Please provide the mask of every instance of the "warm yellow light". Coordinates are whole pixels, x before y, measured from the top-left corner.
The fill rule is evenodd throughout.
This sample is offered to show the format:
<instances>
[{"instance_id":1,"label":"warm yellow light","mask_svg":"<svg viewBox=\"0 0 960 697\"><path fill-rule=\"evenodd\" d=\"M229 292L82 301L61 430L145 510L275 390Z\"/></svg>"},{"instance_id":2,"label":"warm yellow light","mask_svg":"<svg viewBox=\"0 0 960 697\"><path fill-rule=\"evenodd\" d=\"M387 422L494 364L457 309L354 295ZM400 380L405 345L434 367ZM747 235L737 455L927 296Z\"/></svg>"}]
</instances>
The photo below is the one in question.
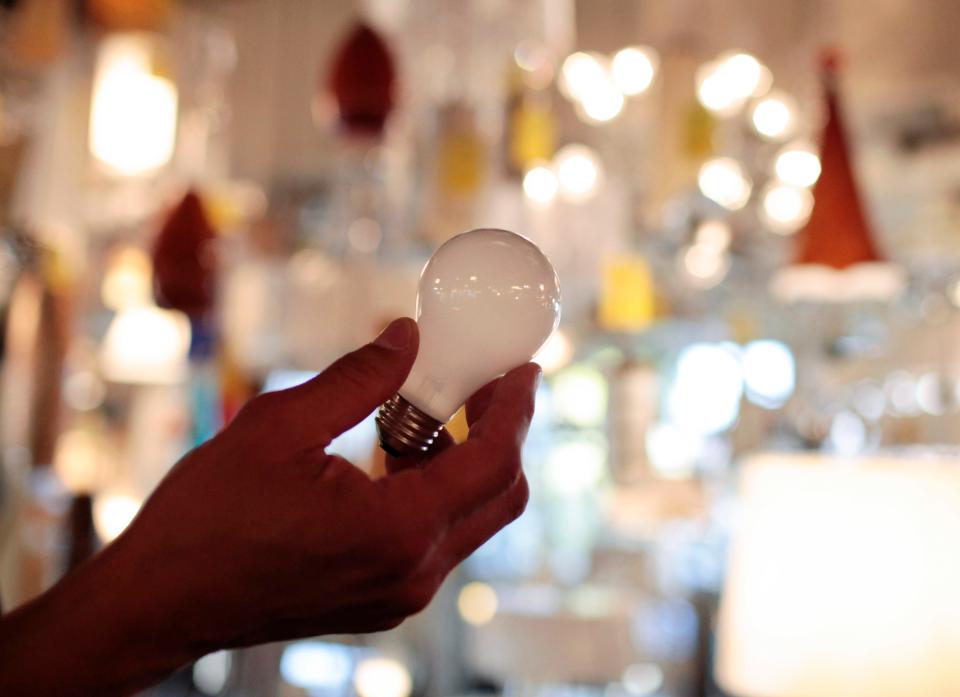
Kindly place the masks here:
<instances>
[{"instance_id":1,"label":"warm yellow light","mask_svg":"<svg viewBox=\"0 0 960 697\"><path fill-rule=\"evenodd\" d=\"M533 358L541 367L545 374L551 374L565 367L573 357L574 349L572 342L563 330L558 329L551 336L544 345Z\"/></svg>"},{"instance_id":2,"label":"warm yellow light","mask_svg":"<svg viewBox=\"0 0 960 697\"><path fill-rule=\"evenodd\" d=\"M98 535L104 542L111 542L122 533L134 518L140 509L142 502L138 499L130 495L117 493L106 493L96 496L93 506L94 525Z\"/></svg>"},{"instance_id":3,"label":"warm yellow light","mask_svg":"<svg viewBox=\"0 0 960 697\"><path fill-rule=\"evenodd\" d=\"M576 52L567 57L562 64L559 86L561 90L568 99L582 101L584 97L598 81L605 81L609 79L604 65L600 57L595 54Z\"/></svg>"},{"instance_id":4,"label":"warm yellow light","mask_svg":"<svg viewBox=\"0 0 960 697\"><path fill-rule=\"evenodd\" d=\"M593 197L597 190L601 181L602 166L596 152L587 146L578 144L570 144L561 149L556 155L554 161L560 194L566 199L576 203L583 202Z\"/></svg>"},{"instance_id":5,"label":"warm yellow light","mask_svg":"<svg viewBox=\"0 0 960 697\"><path fill-rule=\"evenodd\" d=\"M412 679L409 671L403 663L395 659L386 657L366 658L358 664L354 676L354 684L358 697L409 697L412 691Z\"/></svg>"},{"instance_id":6,"label":"warm yellow light","mask_svg":"<svg viewBox=\"0 0 960 697\"><path fill-rule=\"evenodd\" d=\"M743 207L749 200L752 189L752 183L737 160L724 157L711 160L705 163L698 172L698 184L701 191L704 195L725 208L732 210L737 210Z\"/></svg>"},{"instance_id":7,"label":"warm yellow light","mask_svg":"<svg viewBox=\"0 0 960 697\"><path fill-rule=\"evenodd\" d=\"M732 238L732 233L729 226L726 222L719 220L707 220L700 223L696 230L695 236L696 244L704 249L719 253L725 251L730 245Z\"/></svg>"},{"instance_id":8,"label":"warm yellow light","mask_svg":"<svg viewBox=\"0 0 960 697\"><path fill-rule=\"evenodd\" d=\"M495 616L498 605L497 595L494 589L486 583L478 582L472 582L465 585L459 593L457 605L461 617L468 623L475 626L481 626L490 622Z\"/></svg>"},{"instance_id":9,"label":"warm yellow light","mask_svg":"<svg viewBox=\"0 0 960 697\"><path fill-rule=\"evenodd\" d=\"M763 217L773 231L782 234L788 234L793 232L805 222L809 216L813 206L813 197L808 189L778 184L768 187L763 196Z\"/></svg>"},{"instance_id":10,"label":"warm yellow light","mask_svg":"<svg viewBox=\"0 0 960 697\"><path fill-rule=\"evenodd\" d=\"M790 136L796 125L797 106L792 97L780 91L770 94L755 104L751 114L751 122L757 133L769 140L776 140Z\"/></svg>"},{"instance_id":11,"label":"warm yellow light","mask_svg":"<svg viewBox=\"0 0 960 697\"><path fill-rule=\"evenodd\" d=\"M89 144L92 155L111 172L124 175L143 175L167 165L173 155L177 118L177 90L170 80L154 73L152 66L152 41L144 34L118 34L104 38L99 52L93 91L90 121Z\"/></svg>"},{"instance_id":12,"label":"warm yellow light","mask_svg":"<svg viewBox=\"0 0 960 697\"><path fill-rule=\"evenodd\" d=\"M610 121L618 116L624 107L624 96L608 76L604 75L604 79L593 84L583 96L580 103L583 114L589 122L604 123Z\"/></svg>"},{"instance_id":13,"label":"warm yellow light","mask_svg":"<svg viewBox=\"0 0 960 697\"><path fill-rule=\"evenodd\" d=\"M763 94L769 89L772 79L769 70L754 57L745 53L726 53L716 60L702 66L697 72L696 79L698 100L708 110L722 116L728 116L739 110L748 98Z\"/></svg>"},{"instance_id":14,"label":"warm yellow light","mask_svg":"<svg viewBox=\"0 0 960 697\"><path fill-rule=\"evenodd\" d=\"M821 164L819 158L809 146L795 144L787 147L778 154L775 163L775 171L778 177L783 183L798 187L810 187L817 181L821 172Z\"/></svg>"},{"instance_id":15,"label":"warm yellow light","mask_svg":"<svg viewBox=\"0 0 960 697\"><path fill-rule=\"evenodd\" d=\"M559 185L557 176L549 166L543 165L536 165L526 172L523 181L523 190L528 199L542 205L548 204L555 199Z\"/></svg>"},{"instance_id":16,"label":"warm yellow light","mask_svg":"<svg viewBox=\"0 0 960 697\"><path fill-rule=\"evenodd\" d=\"M77 493L88 493L96 490L101 482L101 443L93 431L82 428L73 428L63 433L58 440L54 460L55 469L61 480L70 491Z\"/></svg>"},{"instance_id":17,"label":"warm yellow light","mask_svg":"<svg viewBox=\"0 0 960 697\"><path fill-rule=\"evenodd\" d=\"M726 691L739 695L771 697L936 697L955 694L960 681L960 561L956 550L960 532L960 469L956 460L912 452L909 456L849 459L819 455L770 454L753 458L740 469L740 499L718 623L717 675Z\"/></svg>"},{"instance_id":18,"label":"warm yellow light","mask_svg":"<svg viewBox=\"0 0 960 697\"><path fill-rule=\"evenodd\" d=\"M115 316L104 338L101 356L101 365L105 378L115 382L161 384L171 384L180 382L186 378L188 352L191 334L188 318L180 312L160 309L151 305L124 309Z\"/></svg>"},{"instance_id":19,"label":"warm yellow light","mask_svg":"<svg viewBox=\"0 0 960 697\"><path fill-rule=\"evenodd\" d=\"M108 264L101 287L101 298L105 307L118 311L128 307L150 304L152 295L152 267L150 259L143 250L135 247L125 247L112 256Z\"/></svg>"},{"instance_id":20,"label":"warm yellow light","mask_svg":"<svg viewBox=\"0 0 960 697\"><path fill-rule=\"evenodd\" d=\"M687 248L682 257L683 268L691 285L701 288L709 288L717 285L726 275L730 266L730 257L724 250L717 250L701 244L694 244Z\"/></svg>"},{"instance_id":21,"label":"warm yellow light","mask_svg":"<svg viewBox=\"0 0 960 697\"><path fill-rule=\"evenodd\" d=\"M614 82L623 94L630 96L638 95L646 91L652 83L656 73L658 59L656 54L652 49L645 47L628 47L617 52L613 58L611 66Z\"/></svg>"}]
</instances>

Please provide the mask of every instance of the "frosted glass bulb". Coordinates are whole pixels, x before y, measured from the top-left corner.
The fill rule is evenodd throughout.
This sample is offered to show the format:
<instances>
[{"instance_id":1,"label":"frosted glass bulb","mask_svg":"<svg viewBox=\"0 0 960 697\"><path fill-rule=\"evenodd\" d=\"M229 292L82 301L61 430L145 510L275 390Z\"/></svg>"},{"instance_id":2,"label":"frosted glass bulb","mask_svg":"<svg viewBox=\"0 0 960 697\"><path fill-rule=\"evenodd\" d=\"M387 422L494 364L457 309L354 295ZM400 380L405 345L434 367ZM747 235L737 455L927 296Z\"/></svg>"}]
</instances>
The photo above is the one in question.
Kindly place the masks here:
<instances>
[{"instance_id":1,"label":"frosted glass bulb","mask_svg":"<svg viewBox=\"0 0 960 697\"><path fill-rule=\"evenodd\" d=\"M439 247L421 272L417 304L417 318L420 334L419 352L409 375L399 392L382 406L377 418L381 446L394 456L427 451L452 414L486 382L531 359L557 327L560 315L560 286L555 270L537 246L524 237L504 230L480 229L458 235Z\"/></svg>"}]
</instances>

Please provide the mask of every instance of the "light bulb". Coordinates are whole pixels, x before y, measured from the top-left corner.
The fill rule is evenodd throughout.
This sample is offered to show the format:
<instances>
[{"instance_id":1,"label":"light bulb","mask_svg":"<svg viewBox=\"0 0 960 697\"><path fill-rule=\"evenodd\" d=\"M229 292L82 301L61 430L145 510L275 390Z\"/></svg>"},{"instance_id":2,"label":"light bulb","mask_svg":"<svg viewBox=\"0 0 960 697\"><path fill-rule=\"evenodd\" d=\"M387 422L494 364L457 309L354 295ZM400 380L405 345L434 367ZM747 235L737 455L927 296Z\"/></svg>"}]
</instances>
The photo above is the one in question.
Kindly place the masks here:
<instances>
[{"instance_id":1,"label":"light bulb","mask_svg":"<svg viewBox=\"0 0 960 697\"><path fill-rule=\"evenodd\" d=\"M560 314L560 286L555 270L537 246L524 237L504 230L480 229L457 235L438 248L421 273L417 303L417 318L420 334L419 352L407 380L396 395L383 405L376 419L382 448L393 455L427 452L444 425L468 398L488 381L529 360L540 349L558 325Z\"/></svg>"}]
</instances>

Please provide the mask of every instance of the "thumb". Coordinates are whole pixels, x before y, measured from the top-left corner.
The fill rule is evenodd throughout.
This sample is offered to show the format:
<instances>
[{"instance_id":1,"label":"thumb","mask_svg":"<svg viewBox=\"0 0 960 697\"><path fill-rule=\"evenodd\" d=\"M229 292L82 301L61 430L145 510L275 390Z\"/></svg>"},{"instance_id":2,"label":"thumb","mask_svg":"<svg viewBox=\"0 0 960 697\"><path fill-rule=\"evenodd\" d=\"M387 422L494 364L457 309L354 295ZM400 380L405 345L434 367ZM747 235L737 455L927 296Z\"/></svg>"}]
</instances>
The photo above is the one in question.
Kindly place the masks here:
<instances>
[{"instance_id":1,"label":"thumb","mask_svg":"<svg viewBox=\"0 0 960 697\"><path fill-rule=\"evenodd\" d=\"M297 389L305 401L320 412L321 436L323 445L327 444L336 436L358 423L399 390L406 378L417 355L418 343L418 330L416 322L409 318L400 318L391 322L374 341L340 358L320 374Z\"/></svg>"}]
</instances>

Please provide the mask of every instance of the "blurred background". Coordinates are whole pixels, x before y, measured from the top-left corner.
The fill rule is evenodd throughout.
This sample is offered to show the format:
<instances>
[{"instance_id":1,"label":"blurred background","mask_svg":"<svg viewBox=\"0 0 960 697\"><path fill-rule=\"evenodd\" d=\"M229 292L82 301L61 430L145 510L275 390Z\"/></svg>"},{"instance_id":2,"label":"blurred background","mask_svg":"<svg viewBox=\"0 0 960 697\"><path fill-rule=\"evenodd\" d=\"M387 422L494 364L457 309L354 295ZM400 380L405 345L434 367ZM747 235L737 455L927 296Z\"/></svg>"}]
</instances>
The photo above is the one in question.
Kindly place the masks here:
<instances>
[{"instance_id":1,"label":"blurred background","mask_svg":"<svg viewBox=\"0 0 960 697\"><path fill-rule=\"evenodd\" d=\"M0 21L0 581L7 610L35 596L123 530L156 483L183 453L216 433L252 395L302 382L401 314L413 315L419 270L435 248L454 234L476 227L504 227L532 238L555 263L564 293L562 325L536 357L546 371L524 460L533 495L527 512L454 572L426 613L382 635L334 637L211 654L147 693L153 695L621 697L943 697L960 693L960 382L960 43L960 5L946 0L602 0L3 0ZM371 418L338 439L332 448L374 475L383 467ZM462 438L466 427L458 415L449 430Z\"/></svg>"}]
</instances>

